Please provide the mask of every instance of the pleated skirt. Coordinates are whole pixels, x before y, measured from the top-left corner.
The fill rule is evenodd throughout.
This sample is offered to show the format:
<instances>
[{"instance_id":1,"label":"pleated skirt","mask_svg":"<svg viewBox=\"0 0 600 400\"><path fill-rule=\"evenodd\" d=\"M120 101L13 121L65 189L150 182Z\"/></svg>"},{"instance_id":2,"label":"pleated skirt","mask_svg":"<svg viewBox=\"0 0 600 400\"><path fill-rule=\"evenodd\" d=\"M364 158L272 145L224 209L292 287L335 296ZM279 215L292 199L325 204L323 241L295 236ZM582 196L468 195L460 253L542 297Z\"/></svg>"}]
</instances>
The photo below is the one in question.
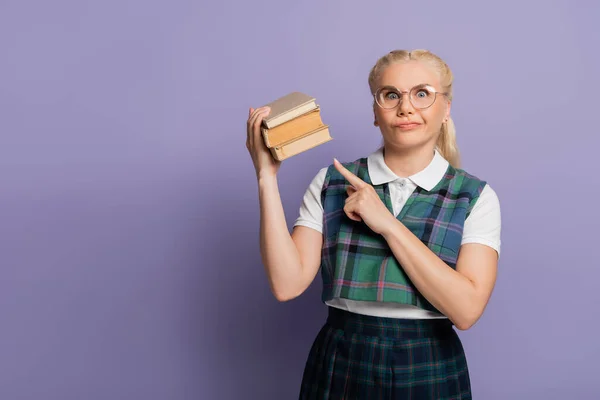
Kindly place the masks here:
<instances>
[{"instance_id":1,"label":"pleated skirt","mask_svg":"<svg viewBox=\"0 0 600 400\"><path fill-rule=\"evenodd\" d=\"M472 399L469 373L463 346L449 319L399 319L369 316L329 307L329 312L326 322L319 332L310 350L301 383L299 400L376 400L401 399L424 400L457 400Z\"/></svg>"}]
</instances>

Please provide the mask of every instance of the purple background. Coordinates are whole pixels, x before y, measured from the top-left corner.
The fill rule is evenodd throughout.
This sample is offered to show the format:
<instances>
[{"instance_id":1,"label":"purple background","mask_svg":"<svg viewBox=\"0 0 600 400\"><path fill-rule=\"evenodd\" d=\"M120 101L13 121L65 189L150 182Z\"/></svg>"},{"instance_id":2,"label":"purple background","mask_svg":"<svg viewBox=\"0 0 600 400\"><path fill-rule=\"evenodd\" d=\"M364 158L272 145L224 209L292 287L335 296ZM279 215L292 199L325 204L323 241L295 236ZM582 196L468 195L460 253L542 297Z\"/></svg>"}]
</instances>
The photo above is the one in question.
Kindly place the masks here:
<instances>
[{"instance_id":1,"label":"purple background","mask_svg":"<svg viewBox=\"0 0 600 400\"><path fill-rule=\"evenodd\" d=\"M290 229L309 181L335 157L348 161L368 154L380 144L380 132L373 127L367 75L376 58L395 48L429 48L448 61L456 76L453 113L465 169L489 181L500 197L503 218L502 253L496 289L484 317L469 331L459 332L467 352L475 399L590 399L599 397L598 292L598 140L599 3L590 1L414 2L387 1L229 2L123 0L34 2L1 0L0 13L0 398L8 400L133 399L295 399L308 350L327 313L319 298L320 276L303 296L289 303L278 303L269 292L259 254L257 185L245 142L245 124L249 106L257 107L294 89L316 96L335 140L284 162L279 177L281 195Z\"/></svg>"}]
</instances>

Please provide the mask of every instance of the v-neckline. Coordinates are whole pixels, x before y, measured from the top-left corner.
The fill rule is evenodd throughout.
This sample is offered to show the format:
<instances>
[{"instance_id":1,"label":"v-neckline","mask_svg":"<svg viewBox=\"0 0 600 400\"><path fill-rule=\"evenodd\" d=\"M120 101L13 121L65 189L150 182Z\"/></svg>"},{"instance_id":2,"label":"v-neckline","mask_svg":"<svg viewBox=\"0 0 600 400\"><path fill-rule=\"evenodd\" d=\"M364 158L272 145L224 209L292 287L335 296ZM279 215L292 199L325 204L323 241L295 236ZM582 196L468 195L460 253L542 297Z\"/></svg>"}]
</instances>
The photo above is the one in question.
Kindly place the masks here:
<instances>
[{"instance_id":1,"label":"v-neckline","mask_svg":"<svg viewBox=\"0 0 600 400\"><path fill-rule=\"evenodd\" d=\"M389 186L389 183L385 183L378 185L373 185L380 198L384 203L389 211L393 214L394 213ZM404 204L396 217L397 220L402 220L418 195L422 191L421 187L417 185L415 189Z\"/></svg>"},{"instance_id":2,"label":"v-neckline","mask_svg":"<svg viewBox=\"0 0 600 400\"><path fill-rule=\"evenodd\" d=\"M391 200L391 196L389 188L389 181L378 185L373 185L368 169L367 174L369 182L368 183L374 187L376 191L380 198L386 206L389 211L394 215L393 206ZM401 209L396 217L397 220L402 220L414 202L416 198L421 192L425 190L421 186L417 185L415 189L411 194ZM445 177L450 169L450 165L448 165L442 177L431 190L427 191L430 192L435 191L444 181L443 177Z\"/></svg>"}]
</instances>

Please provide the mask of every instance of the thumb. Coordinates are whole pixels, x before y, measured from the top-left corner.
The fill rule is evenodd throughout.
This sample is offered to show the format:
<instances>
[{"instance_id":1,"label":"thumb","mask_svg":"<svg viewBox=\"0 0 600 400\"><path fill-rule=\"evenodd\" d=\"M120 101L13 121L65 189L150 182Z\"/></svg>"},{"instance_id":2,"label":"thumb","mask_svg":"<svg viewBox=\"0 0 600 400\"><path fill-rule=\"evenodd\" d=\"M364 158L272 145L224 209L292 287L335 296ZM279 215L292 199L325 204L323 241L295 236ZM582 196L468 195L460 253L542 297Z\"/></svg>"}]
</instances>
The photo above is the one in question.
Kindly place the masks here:
<instances>
[{"instance_id":1,"label":"thumb","mask_svg":"<svg viewBox=\"0 0 600 400\"><path fill-rule=\"evenodd\" d=\"M254 108L250 107L249 112L249 116L254 112Z\"/></svg>"}]
</instances>

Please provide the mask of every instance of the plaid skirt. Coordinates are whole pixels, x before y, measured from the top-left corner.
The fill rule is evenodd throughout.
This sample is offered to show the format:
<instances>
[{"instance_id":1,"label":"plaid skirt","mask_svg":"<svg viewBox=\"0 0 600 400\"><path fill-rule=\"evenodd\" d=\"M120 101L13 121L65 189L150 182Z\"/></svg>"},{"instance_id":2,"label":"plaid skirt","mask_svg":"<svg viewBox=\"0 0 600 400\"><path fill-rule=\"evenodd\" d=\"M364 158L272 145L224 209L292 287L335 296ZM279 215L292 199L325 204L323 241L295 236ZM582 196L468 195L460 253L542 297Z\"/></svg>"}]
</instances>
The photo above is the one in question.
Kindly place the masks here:
<instances>
[{"instance_id":1,"label":"plaid skirt","mask_svg":"<svg viewBox=\"0 0 600 400\"><path fill-rule=\"evenodd\" d=\"M319 332L310 350L303 375L299 399L304 400L357 400L364 399L375 400L382 399L445 400L472 399L470 380L464 349L449 319L396 319L363 315L329 307L329 314L326 322Z\"/></svg>"}]
</instances>

